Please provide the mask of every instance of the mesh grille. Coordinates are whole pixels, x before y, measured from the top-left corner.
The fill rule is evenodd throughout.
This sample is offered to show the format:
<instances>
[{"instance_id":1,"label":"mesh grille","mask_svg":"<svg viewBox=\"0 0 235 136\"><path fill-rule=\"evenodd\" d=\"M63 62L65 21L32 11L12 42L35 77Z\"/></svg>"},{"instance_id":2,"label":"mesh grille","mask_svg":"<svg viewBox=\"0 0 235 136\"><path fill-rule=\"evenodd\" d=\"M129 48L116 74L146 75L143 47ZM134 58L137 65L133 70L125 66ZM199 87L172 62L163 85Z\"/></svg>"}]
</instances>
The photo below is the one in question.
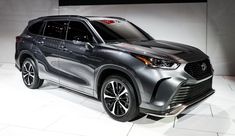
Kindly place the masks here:
<instances>
[{"instance_id":1,"label":"mesh grille","mask_svg":"<svg viewBox=\"0 0 235 136\"><path fill-rule=\"evenodd\" d=\"M212 68L209 60L207 58L206 60L200 61L189 63L185 66L185 71L193 77L198 80L200 80L209 76L212 75Z\"/></svg>"},{"instance_id":2,"label":"mesh grille","mask_svg":"<svg viewBox=\"0 0 235 136\"><path fill-rule=\"evenodd\" d=\"M186 85L181 87L173 98L170 104L171 107L180 104L189 103L187 102L193 101L203 96L204 95L209 93L210 90L211 92L212 84L212 78L210 79L205 81L201 83L194 85Z\"/></svg>"}]
</instances>

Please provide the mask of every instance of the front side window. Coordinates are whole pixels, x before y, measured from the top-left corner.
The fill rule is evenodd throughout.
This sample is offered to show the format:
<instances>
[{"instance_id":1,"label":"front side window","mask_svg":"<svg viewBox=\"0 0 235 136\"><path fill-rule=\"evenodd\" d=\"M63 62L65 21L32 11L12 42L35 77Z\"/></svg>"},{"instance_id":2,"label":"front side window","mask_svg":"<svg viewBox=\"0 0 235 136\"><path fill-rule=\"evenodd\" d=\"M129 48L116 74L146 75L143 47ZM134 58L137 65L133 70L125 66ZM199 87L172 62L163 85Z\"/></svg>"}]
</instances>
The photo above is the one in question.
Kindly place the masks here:
<instances>
[{"instance_id":1,"label":"front side window","mask_svg":"<svg viewBox=\"0 0 235 136\"><path fill-rule=\"evenodd\" d=\"M38 21L40 22L36 22L36 23L31 25L28 29L30 33L35 34L39 34L37 35L41 34L42 27L43 23L43 21Z\"/></svg>"},{"instance_id":2,"label":"front side window","mask_svg":"<svg viewBox=\"0 0 235 136\"><path fill-rule=\"evenodd\" d=\"M135 26L130 23L126 21L113 19L108 19L110 20L97 20L91 21L91 23L106 43L107 42L127 42L140 41L144 41L151 40L151 37L149 37L142 31Z\"/></svg>"},{"instance_id":3,"label":"front side window","mask_svg":"<svg viewBox=\"0 0 235 136\"><path fill-rule=\"evenodd\" d=\"M48 21L44 32L44 35L50 37L62 39L66 39L65 38L67 27L68 22L66 21Z\"/></svg>"},{"instance_id":4,"label":"front side window","mask_svg":"<svg viewBox=\"0 0 235 136\"><path fill-rule=\"evenodd\" d=\"M93 42L92 35L85 25L81 22L71 21L69 24L67 38L67 40L75 41L88 42Z\"/></svg>"}]
</instances>

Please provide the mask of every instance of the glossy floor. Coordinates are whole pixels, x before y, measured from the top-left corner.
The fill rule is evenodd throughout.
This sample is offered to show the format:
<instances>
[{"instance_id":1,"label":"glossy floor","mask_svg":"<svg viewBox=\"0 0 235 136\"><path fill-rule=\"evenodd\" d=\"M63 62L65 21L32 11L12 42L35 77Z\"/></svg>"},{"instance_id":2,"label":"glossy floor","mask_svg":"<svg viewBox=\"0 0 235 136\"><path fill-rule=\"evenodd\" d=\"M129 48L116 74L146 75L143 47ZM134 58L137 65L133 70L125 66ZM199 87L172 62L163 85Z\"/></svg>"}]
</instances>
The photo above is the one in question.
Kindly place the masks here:
<instances>
[{"instance_id":1,"label":"glossy floor","mask_svg":"<svg viewBox=\"0 0 235 136\"><path fill-rule=\"evenodd\" d=\"M218 76L214 77L214 82L213 86L216 91L214 95L201 104L197 108L181 117L175 118L157 118L145 117L132 122L121 123L110 119L104 111L101 103L96 100L60 87L47 82L45 82L41 88L37 90L30 90L25 87L21 79L21 74L16 69L13 64L0 64L0 136L81 136L116 136L135 136L139 135L152 136L150 135L159 136L235 136L235 77L228 77Z\"/></svg>"}]
</instances>

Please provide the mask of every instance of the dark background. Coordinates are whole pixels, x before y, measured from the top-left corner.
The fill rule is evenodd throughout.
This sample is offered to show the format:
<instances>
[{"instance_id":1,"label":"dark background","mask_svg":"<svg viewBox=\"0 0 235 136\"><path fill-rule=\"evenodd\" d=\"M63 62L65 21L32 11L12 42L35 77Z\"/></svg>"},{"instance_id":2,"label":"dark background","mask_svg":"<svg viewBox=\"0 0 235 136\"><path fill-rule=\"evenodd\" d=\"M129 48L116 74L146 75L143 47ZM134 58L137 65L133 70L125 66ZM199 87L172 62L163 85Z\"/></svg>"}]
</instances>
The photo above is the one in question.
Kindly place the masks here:
<instances>
[{"instance_id":1,"label":"dark background","mask_svg":"<svg viewBox=\"0 0 235 136\"><path fill-rule=\"evenodd\" d=\"M115 0L117 1L111 0L59 0L59 6L65 6L82 5L100 5L117 4L140 4L157 3L186 3L203 2L207 2L207 0Z\"/></svg>"}]
</instances>

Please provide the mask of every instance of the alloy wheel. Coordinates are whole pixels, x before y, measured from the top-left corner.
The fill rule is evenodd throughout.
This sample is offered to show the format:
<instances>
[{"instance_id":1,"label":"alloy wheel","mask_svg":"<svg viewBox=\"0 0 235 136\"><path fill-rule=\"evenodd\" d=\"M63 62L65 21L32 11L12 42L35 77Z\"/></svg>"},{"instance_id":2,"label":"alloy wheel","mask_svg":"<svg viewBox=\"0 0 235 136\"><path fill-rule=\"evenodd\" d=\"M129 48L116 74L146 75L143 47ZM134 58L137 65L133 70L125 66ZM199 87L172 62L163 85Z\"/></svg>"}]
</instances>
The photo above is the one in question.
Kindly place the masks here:
<instances>
[{"instance_id":1,"label":"alloy wheel","mask_svg":"<svg viewBox=\"0 0 235 136\"><path fill-rule=\"evenodd\" d=\"M33 82L35 78L35 71L32 64L29 62L25 62L23 65L22 69L22 73L23 79L26 85L30 86Z\"/></svg>"},{"instance_id":2,"label":"alloy wheel","mask_svg":"<svg viewBox=\"0 0 235 136\"><path fill-rule=\"evenodd\" d=\"M104 97L104 99L105 105L110 112L111 113L116 116L121 116L125 115L128 111L130 106L130 102L129 93L128 89L124 83L117 81L110 81L110 82L106 84L103 97Z\"/></svg>"}]
</instances>

